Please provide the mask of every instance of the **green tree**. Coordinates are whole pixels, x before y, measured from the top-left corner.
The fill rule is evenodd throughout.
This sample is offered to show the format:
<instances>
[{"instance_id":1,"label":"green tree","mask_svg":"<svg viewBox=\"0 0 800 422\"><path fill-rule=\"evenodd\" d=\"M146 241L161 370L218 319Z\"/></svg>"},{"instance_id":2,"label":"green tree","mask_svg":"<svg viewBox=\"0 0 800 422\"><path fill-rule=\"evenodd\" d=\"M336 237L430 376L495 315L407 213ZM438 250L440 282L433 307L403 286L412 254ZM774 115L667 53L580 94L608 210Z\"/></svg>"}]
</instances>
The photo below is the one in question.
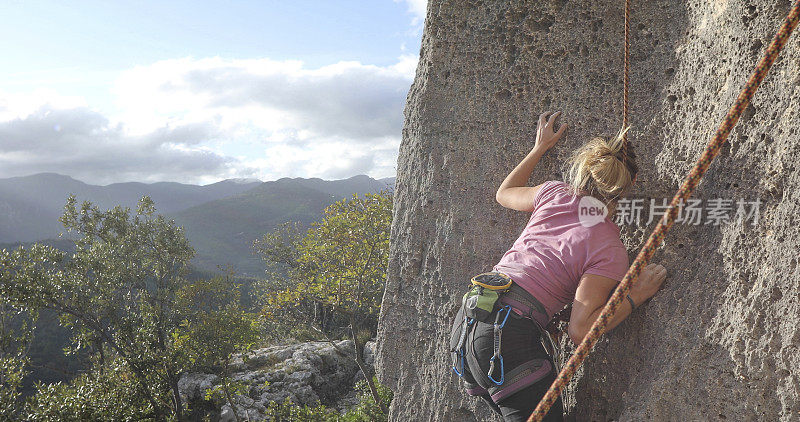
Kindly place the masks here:
<instances>
[{"instance_id":1,"label":"green tree","mask_svg":"<svg viewBox=\"0 0 800 422\"><path fill-rule=\"evenodd\" d=\"M25 366L29 363L28 353L34 331L35 313L12 305L0 295L0 420L14 420L21 410L21 389L23 380L26 374Z\"/></svg>"},{"instance_id":2,"label":"green tree","mask_svg":"<svg viewBox=\"0 0 800 422\"><path fill-rule=\"evenodd\" d=\"M110 356L102 366L81 374L67 383L43 384L38 382L37 393L29 398L23 416L24 420L34 422L58 421L63 422L110 421L129 422L154 419L154 411L138 386L138 382L124 361Z\"/></svg>"},{"instance_id":3,"label":"green tree","mask_svg":"<svg viewBox=\"0 0 800 422\"><path fill-rule=\"evenodd\" d=\"M235 282L232 272L228 272L226 276L218 276L208 280L201 280L183 288L178 293L178 301L179 307L192 310L191 314L182 322L181 327L174 335L176 344L183 352L195 368L218 374L221 382L207 394L209 398L219 395L230 405L237 421L240 419L232 395L242 393L246 386L231 380L231 362L234 354L241 354L245 360L248 352L256 345L259 338L259 330L256 317L244 311L241 306L241 286Z\"/></svg>"},{"instance_id":4,"label":"green tree","mask_svg":"<svg viewBox=\"0 0 800 422\"><path fill-rule=\"evenodd\" d=\"M185 318L185 310L176 306L175 295L187 282L185 276L193 251L180 227L156 214L153 202L147 196L141 200L136 212L132 217L128 208L117 207L103 212L86 201L79 208L74 197L69 197L61 220L67 230L79 234L75 253L70 256L51 247L40 245L0 252L0 295L13 306L32 310L49 309L58 313L61 324L72 329L74 349L90 347L98 357L100 371L108 361L119 359L134 378L134 388L147 402L156 420L182 419L182 405L177 382L188 365L174 346L173 332ZM163 391L169 391L169 401L165 401Z\"/></svg>"},{"instance_id":5,"label":"green tree","mask_svg":"<svg viewBox=\"0 0 800 422\"><path fill-rule=\"evenodd\" d=\"M342 334L340 328L344 328L354 342L355 360L365 377L375 401L383 413L387 411L373 380L372 372L363 361L364 332L375 333L385 283L392 209L392 193L384 190L376 194L354 195L350 198L341 200L327 207L321 221L313 223L305 235L292 225L285 225L255 243L256 250L272 269L276 264L285 270L284 281L271 281L272 290L266 292L263 313L268 318L284 318L309 325L333 344L331 338ZM345 322L342 326L328 323L334 316Z\"/></svg>"},{"instance_id":6,"label":"green tree","mask_svg":"<svg viewBox=\"0 0 800 422\"><path fill-rule=\"evenodd\" d=\"M283 402L272 402L267 406L264 419L269 421L318 422L388 422L388 416L375 401L367 384L366 380L360 380L355 386L359 401L354 407L341 414L320 404L315 406L301 406L294 403L288 398ZM377 386L378 392L384 409L390 404L392 397L392 392L386 387L378 383L376 378L372 380Z\"/></svg>"}]
</instances>

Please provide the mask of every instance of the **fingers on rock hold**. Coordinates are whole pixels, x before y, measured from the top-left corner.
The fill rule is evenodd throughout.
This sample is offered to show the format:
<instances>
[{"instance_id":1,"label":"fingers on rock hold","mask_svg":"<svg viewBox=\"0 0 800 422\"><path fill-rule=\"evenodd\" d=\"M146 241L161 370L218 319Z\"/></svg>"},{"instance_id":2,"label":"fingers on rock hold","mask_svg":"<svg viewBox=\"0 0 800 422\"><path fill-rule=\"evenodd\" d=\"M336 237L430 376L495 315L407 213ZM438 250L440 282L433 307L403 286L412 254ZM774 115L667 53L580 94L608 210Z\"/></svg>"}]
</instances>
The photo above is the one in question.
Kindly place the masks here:
<instances>
[{"instance_id":1,"label":"fingers on rock hold","mask_svg":"<svg viewBox=\"0 0 800 422\"><path fill-rule=\"evenodd\" d=\"M547 115L551 112L547 111L545 112L543 112L539 117L539 125L542 126L546 124L547 120Z\"/></svg>"},{"instance_id":2,"label":"fingers on rock hold","mask_svg":"<svg viewBox=\"0 0 800 422\"><path fill-rule=\"evenodd\" d=\"M558 118L559 115L560 117L561 111L557 111L551 115L548 121L548 124L552 125L554 122L556 118Z\"/></svg>"}]
</instances>

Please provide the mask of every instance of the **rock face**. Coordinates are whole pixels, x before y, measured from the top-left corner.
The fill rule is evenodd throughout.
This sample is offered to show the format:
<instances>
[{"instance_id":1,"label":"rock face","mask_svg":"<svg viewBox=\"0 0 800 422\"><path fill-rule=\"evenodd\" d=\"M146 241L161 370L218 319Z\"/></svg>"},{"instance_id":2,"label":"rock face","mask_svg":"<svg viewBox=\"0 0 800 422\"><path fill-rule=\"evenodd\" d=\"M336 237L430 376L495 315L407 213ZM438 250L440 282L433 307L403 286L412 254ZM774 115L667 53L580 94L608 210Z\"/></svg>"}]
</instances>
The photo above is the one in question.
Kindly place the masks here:
<instances>
[{"instance_id":1,"label":"rock face","mask_svg":"<svg viewBox=\"0 0 800 422\"><path fill-rule=\"evenodd\" d=\"M243 420L261 420L267 405L272 401L283 402L287 397L295 404L313 406L320 403L330 406L348 405L355 400L353 385L364 377L353 359L354 349L352 340L335 341L337 348L326 342L312 342L283 346L276 346L255 350L244 360L240 357L234 358L232 365L232 379L247 384L248 394L235 396L234 401ZM220 421L235 420L233 409L225 403L219 410L205 400L205 392L221 382L217 376L208 374L188 374L183 376L179 384L181 394L192 407L202 409L209 415L219 414ZM371 341L364 346L364 362L372 366L375 342Z\"/></svg>"},{"instance_id":2,"label":"rock face","mask_svg":"<svg viewBox=\"0 0 800 422\"><path fill-rule=\"evenodd\" d=\"M621 123L623 1L430 1L416 76L408 96L395 192L389 271L379 330L377 365L380 379L395 391L391 420L457 421L494 420L487 406L463 393L448 366L447 330L470 276L490 270L520 233L530 215L502 208L494 200L496 188L533 146L538 115L545 110L563 110L562 121L570 125L563 140L542 159L529 184L561 178L564 161L574 149L594 135L614 135ZM579 420L797 420L800 416L800 271L797 267L800 232L800 167L796 158L800 152L800 34L794 34L696 193L706 209L700 225L676 224L654 259L669 268L668 281L656 297L601 340L568 391L570 417ZM670 198L732 104L790 7L789 1L653 1L632 3L630 137L639 155L640 173L635 198ZM711 199L736 199L761 200L758 221L705 224ZM655 223L646 226L647 204L641 226L623 225L623 239L633 256Z\"/></svg>"}]
</instances>

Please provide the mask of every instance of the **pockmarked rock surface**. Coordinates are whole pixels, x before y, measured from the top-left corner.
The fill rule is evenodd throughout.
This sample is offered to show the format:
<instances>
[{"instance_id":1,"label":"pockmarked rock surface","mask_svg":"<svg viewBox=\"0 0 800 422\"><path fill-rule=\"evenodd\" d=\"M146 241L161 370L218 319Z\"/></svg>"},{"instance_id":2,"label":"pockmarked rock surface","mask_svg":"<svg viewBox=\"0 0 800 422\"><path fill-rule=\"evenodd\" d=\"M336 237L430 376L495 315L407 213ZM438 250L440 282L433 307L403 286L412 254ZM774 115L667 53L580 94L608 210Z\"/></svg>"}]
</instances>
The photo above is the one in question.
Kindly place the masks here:
<instances>
[{"instance_id":1,"label":"pockmarked rock surface","mask_svg":"<svg viewBox=\"0 0 800 422\"><path fill-rule=\"evenodd\" d=\"M430 0L415 80L408 94L396 185L387 286L380 319L377 358L379 378L395 392L390 420L447 421L497 420L483 403L464 394L449 366L447 331L470 276L490 270L518 236L530 215L502 208L494 199L496 188L533 146L538 115L547 110L563 110L562 121L570 125L565 136L538 164L529 184L562 178L563 163L572 151L594 135L614 135L621 124L622 84L623 2ZM670 274L661 292L600 341L567 392L571 420L798 420L800 416L800 270L798 266L800 240L800 33L791 38L697 191L704 210L699 224L677 223L653 260L666 266ZM724 117L791 6L790 1L653 1L633 3L631 28L630 133L642 169L633 196L643 204L641 225L622 224L623 239L633 257L656 222L647 225L650 199L670 198ZM758 217L706 225L715 199L734 216L738 200L759 201Z\"/></svg>"}]
</instances>

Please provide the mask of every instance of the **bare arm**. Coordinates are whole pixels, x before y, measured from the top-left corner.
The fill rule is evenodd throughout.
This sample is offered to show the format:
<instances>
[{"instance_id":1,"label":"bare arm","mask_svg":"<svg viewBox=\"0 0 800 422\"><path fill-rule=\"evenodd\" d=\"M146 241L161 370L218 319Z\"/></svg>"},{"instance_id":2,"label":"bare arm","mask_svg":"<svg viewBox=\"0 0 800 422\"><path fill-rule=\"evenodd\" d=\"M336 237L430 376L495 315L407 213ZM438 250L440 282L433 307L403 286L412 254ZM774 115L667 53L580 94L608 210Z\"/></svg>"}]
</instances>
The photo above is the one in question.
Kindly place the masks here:
<instances>
[{"instance_id":1,"label":"bare arm","mask_svg":"<svg viewBox=\"0 0 800 422\"><path fill-rule=\"evenodd\" d=\"M598 317L618 282L612 278L591 274L584 274L577 288L569 323L568 333L573 342L578 345L588 333L592 325ZM637 307L656 293L666 278L666 270L663 266L656 264L649 264L641 273L637 282L630 290L630 295ZM630 303L626 299L607 325L607 329L611 330L629 316L632 310Z\"/></svg>"},{"instance_id":2,"label":"bare arm","mask_svg":"<svg viewBox=\"0 0 800 422\"><path fill-rule=\"evenodd\" d=\"M561 112L554 113L547 119L548 112L540 114L535 146L527 155L511 172L505 179L497 190L496 201L506 208L528 212L533 211L533 199L542 184L532 187L526 186L531 173L546 151L561 137L567 126L566 124L562 124L559 130L554 133L553 128L555 121Z\"/></svg>"}]
</instances>

